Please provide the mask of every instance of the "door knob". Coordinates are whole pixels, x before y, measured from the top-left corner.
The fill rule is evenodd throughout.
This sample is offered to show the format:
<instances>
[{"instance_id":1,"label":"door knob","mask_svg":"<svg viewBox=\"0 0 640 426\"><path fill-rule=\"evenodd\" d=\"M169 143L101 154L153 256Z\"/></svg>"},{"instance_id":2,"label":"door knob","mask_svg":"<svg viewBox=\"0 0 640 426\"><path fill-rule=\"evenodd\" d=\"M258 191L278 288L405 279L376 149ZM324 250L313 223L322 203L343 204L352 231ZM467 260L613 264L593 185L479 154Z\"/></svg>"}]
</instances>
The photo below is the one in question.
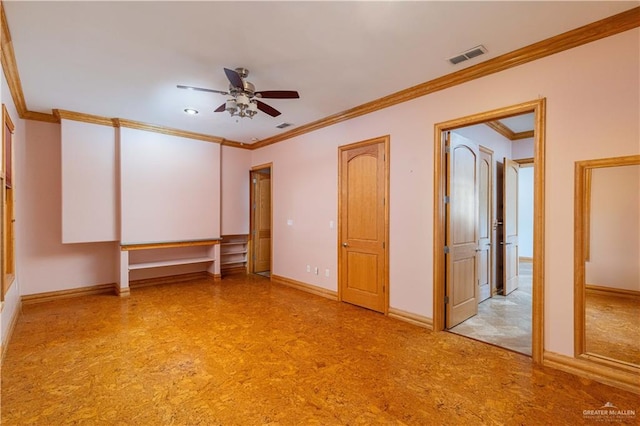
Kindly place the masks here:
<instances>
[{"instance_id":1,"label":"door knob","mask_svg":"<svg viewBox=\"0 0 640 426\"><path fill-rule=\"evenodd\" d=\"M346 248L347 246L348 248L348 243L344 242L343 244L342 242L342 246Z\"/></svg>"}]
</instances>

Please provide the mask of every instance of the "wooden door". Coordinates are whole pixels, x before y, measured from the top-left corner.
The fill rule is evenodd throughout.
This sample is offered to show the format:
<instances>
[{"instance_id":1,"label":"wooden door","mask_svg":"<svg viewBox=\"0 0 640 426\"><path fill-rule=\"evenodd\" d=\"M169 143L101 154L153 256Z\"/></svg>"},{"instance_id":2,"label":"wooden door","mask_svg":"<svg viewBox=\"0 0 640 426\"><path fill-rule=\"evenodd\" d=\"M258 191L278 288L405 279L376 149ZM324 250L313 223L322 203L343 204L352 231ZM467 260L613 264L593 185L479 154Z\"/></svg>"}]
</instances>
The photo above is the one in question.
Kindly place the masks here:
<instances>
[{"instance_id":1,"label":"wooden door","mask_svg":"<svg viewBox=\"0 0 640 426\"><path fill-rule=\"evenodd\" d=\"M252 230L253 238L253 273L269 272L271 268L271 175L267 172L260 171L254 172L252 180L253 186L253 222L254 229Z\"/></svg>"},{"instance_id":2,"label":"wooden door","mask_svg":"<svg viewBox=\"0 0 640 426\"><path fill-rule=\"evenodd\" d=\"M506 295L518 288L519 275L518 262L518 192L519 164L512 160L504 158L503 197L503 238L502 245L503 267L503 295Z\"/></svg>"},{"instance_id":3,"label":"wooden door","mask_svg":"<svg viewBox=\"0 0 640 426\"><path fill-rule=\"evenodd\" d=\"M478 308L477 254L478 242L478 172L479 156L478 147L471 141L458 135L447 132L449 151L447 158L447 192L449 199L446 215L446 241L448 252L445 257L446 267L446 326L450 328L477 314Z\"/></svg>"},{"instance_id":4,"label":"wooden door","mask_svg":"<svg viewBox=\"0 0 640 426\"><path fill-rule=\"evenodd\" d=\"M387 229L387 210L386 201L388 170L386 163L387 138L355 144L340 148L339 181L340 196L339 194L339 291L341 300L350 303L380 312L386 312L388 305L386 293L387 271L386 249Z\"/></svg>"},{"instance_id":5,"label":"wooden door","mask_svg":"<svg viewBox=\"0 0 640 426\"><path fill-rule=\"evenodd\" d=\"M493 261L492 250L493 200L492 196L493 190L493 151L481 146L480 151L479 176L479 210L478 233L478 271L479 303L492 296L492 267Z\"/></svg>"}]
</instances>

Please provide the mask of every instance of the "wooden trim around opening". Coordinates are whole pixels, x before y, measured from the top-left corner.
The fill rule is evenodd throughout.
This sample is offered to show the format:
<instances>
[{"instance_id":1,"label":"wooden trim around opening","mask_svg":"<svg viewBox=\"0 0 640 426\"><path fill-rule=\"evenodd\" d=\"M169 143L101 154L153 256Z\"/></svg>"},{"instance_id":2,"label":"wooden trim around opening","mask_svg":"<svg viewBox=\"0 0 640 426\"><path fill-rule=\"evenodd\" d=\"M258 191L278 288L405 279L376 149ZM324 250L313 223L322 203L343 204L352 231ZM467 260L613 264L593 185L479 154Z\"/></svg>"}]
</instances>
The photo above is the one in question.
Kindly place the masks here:
<instances>
[{"instance_id":1,"label":"wooden trim around opening","mask_svg":"<svg viewBox=\"0 0 640 426\"><path fill-rule=\"evenodd\" d=\"M534 232L533 263L532 358L535 363L542 363L544 347L544 232L544 194L546 98L540 99L436 124L434 128L434 198L433 279L433 331L444 331L445 323L444 301L445 291L445 256L444 252L445 242L445 208L444 204L446 173L444 149L441 135L446 131L508 117L533 112L535 117L534 122L535 135L534 140L534 156L535 160L534 179Z\"/></svg>"},{"instance_id":2,"label":"wooden trim around opening","mask_svg":"<svg viewBox=\"0 0 640 426\"><path fill-rule=\"evenodd\" d=\"M334 291L326 289L309 284L298 281L288 278L277 275L272 274L271 279L272 283L280 284L286 286L299 290L329 299L337 301L338 299L337 293Z\"/></svg>"},{"instance_id":3,"label":"wooden trim around opening","mask_svg":"<svg viewBox=\"0 0 640 426\"><path fill-rule=\"evenodd\" d=\"M597 168L633 165L640 164L640 155L632 155L630 156L614 157L591 160L576 161L574 171L574 356L578 357L586 352L585 327L585 289L586 285L585 260L590 247L586 239L590 237L590 231L585 228L590 222L590 198L587 191L590 187L591 181L591 170Z\"/></svg>"},{"instance_id":4,"label":"wooden trim around opening","mask_svg":"<svg viewBox=\"0 0 640 426\"><path fill-rule=\"evenodd\" d=\"M342 181L344 172L341 168L341 157L343 151L373 144L384 143L384 167L385 179L384 198L385 202L384 207L384 237L383 235L385 260L384 261L385 275L383 284L385 300L383 314L388 315L390 301L389 297L390 293L390 267L389 269L391 244L390 237L390 173L390 135L387 135L339 146L337 159L339 167L337 185L338 183L337 193L340 194ZM343 252L338 245L338 267L337 271L338 283L338 300L342 301L342 288L340 280L342 275L341 268L343 264L342 255ZM338 227L337 231L338 239L342 238L342 231L343 221L341 220L342 214L342 197L338 195Z\"/></svg>"}]
</instances>

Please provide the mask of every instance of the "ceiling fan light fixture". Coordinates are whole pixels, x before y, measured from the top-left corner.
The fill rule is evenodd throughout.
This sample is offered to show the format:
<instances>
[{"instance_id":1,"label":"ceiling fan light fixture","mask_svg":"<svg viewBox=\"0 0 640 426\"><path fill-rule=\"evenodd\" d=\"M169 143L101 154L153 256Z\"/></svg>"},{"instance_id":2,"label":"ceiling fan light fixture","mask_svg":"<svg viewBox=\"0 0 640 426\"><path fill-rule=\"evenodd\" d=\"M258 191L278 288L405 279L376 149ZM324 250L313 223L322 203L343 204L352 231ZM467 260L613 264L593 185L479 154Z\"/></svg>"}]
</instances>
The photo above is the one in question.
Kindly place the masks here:
<instances>
[{"instance_id":1,"label":"ceiling fan light fixture","mask_svg":"<svg viewBox=\"0 0 640 426\"><path fill-rule=\"evenodd\" d=\"M225 110L227 111L233 116L236 112L238 110L236 100L234 99L228 99L226 102L226 106Z\"/></svg>"}]
</instances>

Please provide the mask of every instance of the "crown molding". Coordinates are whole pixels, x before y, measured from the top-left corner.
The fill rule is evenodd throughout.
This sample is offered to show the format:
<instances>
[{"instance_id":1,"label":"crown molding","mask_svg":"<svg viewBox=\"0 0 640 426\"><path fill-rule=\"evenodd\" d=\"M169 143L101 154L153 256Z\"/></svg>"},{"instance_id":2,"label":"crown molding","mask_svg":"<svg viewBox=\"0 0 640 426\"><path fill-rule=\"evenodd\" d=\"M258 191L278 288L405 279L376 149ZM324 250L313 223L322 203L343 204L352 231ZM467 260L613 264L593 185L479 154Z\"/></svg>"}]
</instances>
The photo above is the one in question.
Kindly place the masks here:
<instances>
[{"instance_id":1,"label":"crown molding","mask_svg":"<svg viewBox=\"0 0 640 426\"><path fill-rule=\"evenodd\" d=\"M417 85L350 109L295 128L252 144L246 144L217 137L122 119L112 119L112 125L128 127L219 143L225 146L254 150L354 118L386 108L502 71L598 40L636 28L640 25L640 6L533 44L464 69ZM57 123L60 119L53 114L28 111L25 101L5 12L4 5L0 2L1 27L0 36L1 55L0 59L19 118ZM530 137L522 132L521 138Z\"/></svg>"},{"instance_id":2,"label":"crown molding","mask_svg":"<svg viewBox=\"0 0 640 426\"><path fill-rule=\"evenodd\" d=\"M114 127L123 127L140 130L187 138L222 144L225 139L218 137L182 130L151 124L130 120L119 118L112 119Z\"/></svg>"},{"instance_id":3,"label":"crown molding","mask_svg":"<svg viewBox=\"0 0 640 426\"><path fill-rule=\"evenodd\" d=\"M65 110L57 109L53 109L53 115L59 120L64 119L108 126L115 127L112 119L100 116Z\"/></svg>"},{"instance_id":4,"label":"crown molding","mask_svg":"<svg viewBox=\"0 0 640 426\"><path fill-rule=\"evenodd\" d=\"M298 127L283 133L260 141L251 145L251 149L256 149L279 142L354 118L382 109L458 85L530 62L617 34L633 29L640 26L640 6L533 44L450 74L426 82L310 123Z\"/></svg>"}]
</instances>

